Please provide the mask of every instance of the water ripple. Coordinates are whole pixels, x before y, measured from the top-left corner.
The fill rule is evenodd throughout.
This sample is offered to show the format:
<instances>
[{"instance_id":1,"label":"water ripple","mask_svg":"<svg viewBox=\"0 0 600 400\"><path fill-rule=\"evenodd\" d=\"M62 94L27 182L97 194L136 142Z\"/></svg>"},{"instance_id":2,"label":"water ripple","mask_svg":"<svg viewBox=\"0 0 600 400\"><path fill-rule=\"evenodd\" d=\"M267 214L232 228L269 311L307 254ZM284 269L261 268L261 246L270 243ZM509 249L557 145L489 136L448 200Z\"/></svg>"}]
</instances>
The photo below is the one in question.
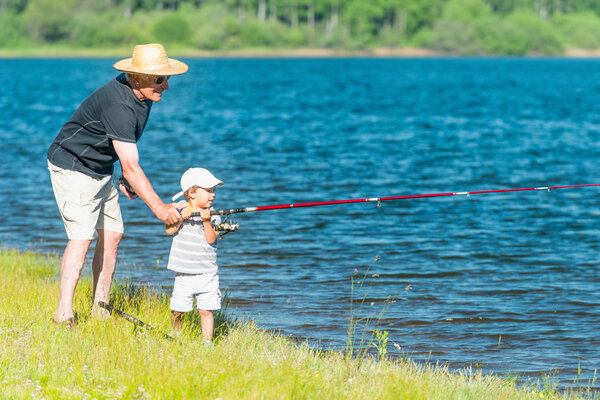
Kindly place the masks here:
<instances>
[{"instance_id":1,"label":"water ripple","mask_svg":"<svg viewBox=\"0 0 600 400\"><path fill-rule=\"evenodd\" d=\"M218 191L215 207L235 207L416 194L597 183L600 148L596 82L600 80L599 60L445 59L410 60L338 59L334 60L189 60L190 73L173 80L163 102L156 104L139 147L142 166L162 199L177 193L180 174L190 166L205 166L226 182ZM406 200L386 203L379 208L373 203L240 214L241 230L218 242L221 282L234 314L256 320L263 327L332 348L345 348L350 315L369 318L403 349L387 346L391 356L407 355L421 361L446 363L457 368L476 362L483 370L537 377L554 374L564 387L589 378L600 364L600 344L597 338L600 303L596 298L600 277L598 262L600 201L595 188ZM3 76L21 76L19 80L8 80L0 97L3 113L0 129L4 145L0 156L1 245L61 252L67 242L51 191L45 158L46 147L82 100L113 75L112 60L4 60L0 65ZM170 292L172 274L165 269L170 244L163 227L140 201L121 201L126 227L116 276Z\"/></svg>"}]
</instances>

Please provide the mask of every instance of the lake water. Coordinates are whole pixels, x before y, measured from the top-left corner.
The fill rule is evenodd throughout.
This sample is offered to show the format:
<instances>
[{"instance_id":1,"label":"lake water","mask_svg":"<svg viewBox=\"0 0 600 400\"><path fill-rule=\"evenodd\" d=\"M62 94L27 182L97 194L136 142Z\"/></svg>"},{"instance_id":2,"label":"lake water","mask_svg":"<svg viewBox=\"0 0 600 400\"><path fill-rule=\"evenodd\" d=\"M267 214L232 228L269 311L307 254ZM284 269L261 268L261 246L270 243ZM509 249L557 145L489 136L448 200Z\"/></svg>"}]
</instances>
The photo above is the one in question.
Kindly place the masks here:
<instances>
[{"instance_id":1,"label":"lake water","mask_svg":"<svg viewBox=\"0 0 600 400\"><path fill-rule=\"evenodd\" d=\"M216 208L226 208L416 194L600 183L600 60L547 59L417 59L193 60L188 74L173 78L163 100L154 106L147 128L139 144L142 166L163 200L178 192L180 175L190 166L205 166L226 183L217 190ZM240 230L219 241L220 282L229 300L228 313L257 321L260 326L328 348L346 348L350 315L373 318L368 328L389 331L388 354L409 356L418 361L443 362L457 369L474 363L485 371L528 377L552 376L562 388L587 383L600 365L600 257L600 188L577 188L393 201L389 202L341 205L237 214ZM0 60L4 88L0 94L0 175L0 245L61 253L67 241L51 189L46 163L46 150L64 122L87 95L115 75L111 60ZM116 277L169 291L173 275L165 269L171 240L143 202L121 199L127 234L122 243Z\"/></svg>"}]
</instances>

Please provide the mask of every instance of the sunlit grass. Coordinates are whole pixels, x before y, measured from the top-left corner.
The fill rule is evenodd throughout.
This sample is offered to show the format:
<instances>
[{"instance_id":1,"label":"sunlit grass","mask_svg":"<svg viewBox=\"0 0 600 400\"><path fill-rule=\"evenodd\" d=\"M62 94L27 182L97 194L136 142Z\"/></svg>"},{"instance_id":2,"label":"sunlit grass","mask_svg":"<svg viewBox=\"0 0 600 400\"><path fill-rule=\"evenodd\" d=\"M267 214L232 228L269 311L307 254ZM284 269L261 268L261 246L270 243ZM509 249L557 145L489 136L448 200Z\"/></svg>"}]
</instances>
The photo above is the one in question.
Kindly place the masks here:
<instances>
[{"instance_id":1,"label":"sunlit grass","mask_svg":"<svg viewBox=\"0 0 600 400\"><path fill-rule=\"evenodd\" d=\"M55 325L51 320L57 301L59 258L0 249L0 399L46 398L51 399L113 398L184 399L278 399L282 398L341 399L555 399L576 398L571 394L547 390L517 389L514 382L468 370L455 374L442 367L417 365L408 359L392 361L386 358L348 357L342 352L324 352L260 330L251 323L240 323L229 320L221 313L216 320L220 326L213 350L201 344L198 319L192 314L186 319L184 332L172 342L115 316L107 321L90 320L88 316L91 305L91 281L84 277L77 288L75 310L79 317L79 325L71 330ZM168 297L129 285L116 282L111 292L111 303L116 307L139 318L164 333L170 333Z\"/></svg>"}]
</instances>

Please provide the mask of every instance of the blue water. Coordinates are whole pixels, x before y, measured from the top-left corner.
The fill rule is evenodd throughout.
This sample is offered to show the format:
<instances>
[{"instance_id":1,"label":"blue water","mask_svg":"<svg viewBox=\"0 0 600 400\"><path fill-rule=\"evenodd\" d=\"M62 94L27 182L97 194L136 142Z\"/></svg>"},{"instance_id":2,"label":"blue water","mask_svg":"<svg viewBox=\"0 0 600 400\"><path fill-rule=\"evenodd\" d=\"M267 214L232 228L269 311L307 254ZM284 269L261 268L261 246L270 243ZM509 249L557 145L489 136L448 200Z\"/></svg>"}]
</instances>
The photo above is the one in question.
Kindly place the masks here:
<instances>
[{"instance_id":1,"label":"blue water","mask_svg":"<svg viewBox=\"0 0 600 400\"><path fill-rule=\"evenodd\" d=\"M207 167L226 184L217 190L216 208L225 208L415 194L599 183L600 127L600 61L549 59L436 59L226 60L188 60L190 73L170 80L170 89L154 108L139 147L142 165L159 195L165 200L178 191L181 173L190 166ZM326 348L346 348L350 315L373 318L367 328L389 331L388 354L461 367L476 364L485 371L535 378L549 374L562 387L587 384L600 364L599 303L600 188L582 188L404 200L377 204L367 203L238 214L241 229L219 241L220 282L230 301L227 312ZM49 183L45 152L61 126L88 94L113 76L112 60L1 60L0 133L3 144L0 154L0 243L5 246L61 253L67 241ZM116 277L169 291L172 275L165 268L170 242L162 226L141 201L121 200L126 226Z\"/></svg>"}]
</instances>

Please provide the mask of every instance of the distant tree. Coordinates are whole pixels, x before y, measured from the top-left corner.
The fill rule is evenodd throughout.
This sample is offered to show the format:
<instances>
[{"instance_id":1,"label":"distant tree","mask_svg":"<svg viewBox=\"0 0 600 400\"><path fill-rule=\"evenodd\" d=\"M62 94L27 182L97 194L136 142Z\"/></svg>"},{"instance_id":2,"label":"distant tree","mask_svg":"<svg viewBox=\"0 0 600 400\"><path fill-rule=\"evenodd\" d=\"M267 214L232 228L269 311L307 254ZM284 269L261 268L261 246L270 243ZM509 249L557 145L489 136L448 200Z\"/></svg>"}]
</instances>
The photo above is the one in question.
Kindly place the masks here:
<instances>
[{"instance_id":1,"label":"distant tree","mask_svg":"<svg viewBox=\"0 0 600 400\"><path fill-rule=\"evenodd\" d=\"M0 14L4 14L13 13L17 14L22 13L27 5L28 0L0 0Z\"/></svg>"},{"instance_id":2,"label":"distant tree","mask_svg":"<svg viewBox=\"0 0 600 400\"><path fill-rule=\"evenodd\" d=\"M501 55L512 56L525 55L530 51L530 46L526 30L521 26L509 19L496 16L493 16L479 20L476 24L476 34L482 45L484 54Z\"/></svg>"},{"instance_id":3,"label":"distant tree","mask_svg":"<svg viewBox=\"0 0 600 400\"><path fill-rule=\"evenodd\" d=\"M0 43L24 43L34 41L45 43L62 42L93 47L155 40L180 43L206 49L228 49L257 46L284 47L309 46L343 48L366 48L374 46L419 46L462 54L559 54L565 46L600 48L600 0L101 0L0 0Z\"/></svg>"},{"instance_id":4,"label":"distant tree","mask_svg":"<svg viewBox=\"0 0 600 400\"><path fill-rule=\"evenodd\" d=\"M592 12L588 11L589 12L576 14L561 14L553 16L551 22L564 39L564 42L566 46L590 49L595 49L600 47L600 18Z\"/></svg>"},{"instance_id":5,"label":"distant tree","mask_svg":"<svg viewBox=\"0 0 600 400\"><path fill-rule=\"evenodd\" d=\"M444 5L441 18L435 21L431 30L423 30L420 34L415 37L415 42L419 45L451 53L460 54L481 54L485 53L485 48L478 34L477 26L479 21L490 17L492 14L491 7L482 0L450 0Z\"/></svg>"},{"instance_id":6,"label":"distant tree","mask_svg":"<svg viewBox=\"0 0 600 400\"><path fill-rule=\"evenodd\" d=\"M73 13L70 25L68 40L72 45L86 47L94 47L113 46L122 44L124 40L124 36L122 32L119 28L119 24L125 22L124 18L120 12L116 9L107 12L99 13L91 9L86 8L82 8Z\"/></svg>"},{"instance_id":7,"label":"distant tree","mask_svg":"<svg viewBox=\"0 0 600 400\"><path fill-rule=\"evenodd\" d=\"M360 46L365 46L371 44L377 33L377 29L380 21L383 17L384 11L381 5L378 1L366 2L359 0L350 0L346 5L342 17L343 21L348 24L351 34Z\"/></svg>"},{"instance_id":8,"label":"distant tree","mask_svg":"<svg viewBox=\"0 0 600 400\"><path fill-rule=\"evenodd\" d=\"M79 2L78 0L63 0L59 1L49 0L31 0L28 4L24 12L24 17L30 33L34 39L40 39L47 42L53 42L65 39L69 33L69 21L73 11Z\"/></svg>"},{"instance_id":9,"label":"distant tree","mask_svg":"<svg viewBox=\"0 0 600 400\"><path fill-rule=\"evenodd\" d=\"M217 50L235 48L240 46L239 38L241 21L236 16L229 11L227 5L220 2L211 2L194 11L187 11L183 13L189 24L192 30L191 37L192 43L195 47L206 50Z\"/></svg>"},{"instance_id":10,"label":"distant tree","mask_svg":"<svg viewBox=\"0 0 600 400\"><path fill-rule=\"evenodd\" d=\"M386 18L391 18L392 24L399 32L403 31L408 38L424 27L431 27L434 21L439 18L442 12L442 6L446 0L424 0L420 1L408 0L386 0L384 3Z\"/></svg>"},{"instance_id":11,"label":"distant tree","mask_svg":"<svg viewBox=\"0 0 600 400\"><path fill-rule=\"evenodd\" d=\"M600 1L596 0L572 0L572 12L580 12L591 11L595 13L596 15L600 16Z\"/></svg>"},{"instance_id":12,"label":"distant tree","mask_svg":"<svg viewBox=\"0 0 600 400\"><path fill-rule=\"evenodd\" d=\"M28 42L27 28L24 23L23 19L16 14L11 12L5 12L0 14L0 47L7 48L15 48L20 46L27 42Z\"/></svg>"},{"instance_id":13,"label":"distant tree","mask_svg":"<svg viewBox=\"0 0 600 400\"><path fill-rule=\"evenodd\" d=\"M154 35L159 41L167 43L186 43L190 41L191 29L187 21L180 15L176 13L168 13L159 19L153 24L152 31Z\"/></svg>"},{"instance_id":14,"label":"distant tree","mask_svg":"<svg viewBox=\"0 0 600 400\"><path fill-rule=\"evenodd\" d=\"M527 54L560 54L564 52L564 47L562 43L560 35L549 22L540 18L536 14L528 12L516 12L507 16L507 20L513 27L518 28L522 36L526 42Z\"/></svg>"},{"instance_id":15,"label":"distant tree","mask_svg":"<svg viewBox=\"0 0 600 400\"><path fill-rule=\"evenodd\" d=\"M478 19L489 17L492 13L491 7L482 0L449 0L444 6L442 15L443 19L457 21L474 21Z\"/></svg>"},{"instance_id":16,"label":"distant tree","mask_svg":"<svg viewBox=\"0 0 600 400\"><path fill-rule=\"evenodd\" d=\"M503 15L507 14L514 11L515 7L515 0L486 0L486 2L490 7L494 13L497 13Z\"/></svg>"}]
</instances>

